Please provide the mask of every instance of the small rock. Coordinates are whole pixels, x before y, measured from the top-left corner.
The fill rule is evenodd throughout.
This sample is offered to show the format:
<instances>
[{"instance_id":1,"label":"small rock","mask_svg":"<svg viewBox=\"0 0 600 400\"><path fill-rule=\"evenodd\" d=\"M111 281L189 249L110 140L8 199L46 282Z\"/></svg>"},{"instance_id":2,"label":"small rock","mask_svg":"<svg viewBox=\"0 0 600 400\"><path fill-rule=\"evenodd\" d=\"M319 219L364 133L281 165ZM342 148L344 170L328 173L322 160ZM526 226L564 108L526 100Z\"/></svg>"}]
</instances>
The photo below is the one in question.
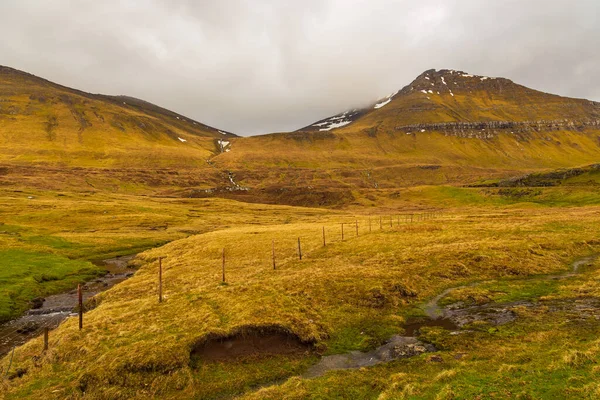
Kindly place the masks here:
<instances>
[{"instance_id":1,"label":"small rock","mask_svg":"<svg viewBox=\"0 0 600 400\"><path fill-rule=\"evenodd\" d=\"M38 309L42 307L45 300L44 298L40 297L39 297L32 300L31 301L32 306L30 307L33 309Z\"/></svg>"},{"instance_id":2,"label":"small rock","mask_svg":"<svg viewBox=\"0 0 600 400\"><path fill-rule=\"evenodd\" d=\"M31 321L29 322L28 322L18 329L17 330L18 333L23 334L27 334L36 331L39 327L40 326L36 323Z\"/></svg>"}]
</instances>

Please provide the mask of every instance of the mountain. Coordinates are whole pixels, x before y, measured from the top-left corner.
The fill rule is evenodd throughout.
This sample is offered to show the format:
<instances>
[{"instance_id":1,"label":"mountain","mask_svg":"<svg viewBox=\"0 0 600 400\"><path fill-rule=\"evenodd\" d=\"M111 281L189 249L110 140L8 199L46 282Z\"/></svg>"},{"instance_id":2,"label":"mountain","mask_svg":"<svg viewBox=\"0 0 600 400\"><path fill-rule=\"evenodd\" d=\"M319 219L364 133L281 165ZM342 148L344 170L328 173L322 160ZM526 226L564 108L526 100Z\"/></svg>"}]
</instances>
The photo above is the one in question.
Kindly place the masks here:
<instances>
[{"instance_id":1,"label":"mountain","mask_svg":"<svg viewBox=\"0 0 600 400\"><path fill-rule=\"evenodd\" d=\"M230 152L220 155L213 160L215 165L233 172L242 186L260 189L277 197L286 196L302 198L323 193L322 199L341 191L349 197L354 189L394 188L406 186L441 184L463 185L490 179L501 179L539 171L597 163L600 158L600 102L563 97L533 90L503 78L490 78L453 70L427 70L410 84L362 109L350 110L316 122L295 132L280 133L232 140Z\"/></svg>"},{"instance_id":2,"label":"mountain","mask_svg":"<svg viewBox=\"0 0 600 400\"><path fill-rule=\"evenodd\" d=\"M490 78L453 70L427 70L407 86L361 109L350 110L312 124L300 130L245 138L214 128L142 100L129 97L91 94L68 88L8 67L0 67L0 184L29 186L58 190L62 188L144 192L176 197L198 197L217 196L255 202L334 206L353 203L374 189L387 189L393 196L397 188L424 185L470 185L550 170L596 164L600 159L600 104L589 100L567 98L530 89L503 78Z\"/></svg>"},{"instance_id":3,"label":"mountain","mask_svg":"<svg viewBox=\"0 0 600 400\"><path fill-rule=\"evenodd\" d=\"M461 129L468 130L471 124L482 124L494 129L502 129L504 122L507 129L524 125L540 124L550 126L555 130L562 127L569 128L575 125L585 125L599 126L600 116L600 103L586 100L568 98L536 91L517 84L507 79L473 75L461 71L449 70L427 70L409 85L363 109L350 110L317 122L299 130L303 131L327 131L336 130L377 129L403 131L414 131L426 125L435 130L454 131Z\"/></svg>"},{"instance_id":4,"label":"mountain","mask_svg":"<svg viewBox=\"0 0 600 400\"><path fill-rule=\"evenodd\" d=\"M145 101L125 96L111 96L87 93L56 84L30 74L7 67L0 66L0 162L21 165L42 164L81 167L110 167L145 168L206 166L206 159L222 151L222 141L226 141L237 135L222 131Z\"/></svg>"}]
</instances>

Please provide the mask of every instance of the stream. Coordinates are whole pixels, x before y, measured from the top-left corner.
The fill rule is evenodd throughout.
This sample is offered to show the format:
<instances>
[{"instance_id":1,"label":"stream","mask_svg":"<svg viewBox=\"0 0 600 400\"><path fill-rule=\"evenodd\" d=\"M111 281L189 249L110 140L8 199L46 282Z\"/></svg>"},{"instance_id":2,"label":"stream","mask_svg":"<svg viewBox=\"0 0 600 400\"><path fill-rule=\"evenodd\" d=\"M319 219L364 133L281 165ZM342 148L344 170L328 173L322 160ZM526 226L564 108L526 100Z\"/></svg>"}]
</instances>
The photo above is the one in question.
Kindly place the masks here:
<instances>
[{"instance_id":1,"label":"stream","mask_svg":"<svg viewBox=\"0 0 600 400\"><path fill-rule=\"evenodd\" d=\"M0 324L0 357L8 353L13 347L22 345L29 340L42 334L45 328L54 329L68 317L77 315L76 311L78 300L77 289L64 293L48 296L35 307L29 310L20 317ZM104 260L95 264L107 270L107 274L82 285L84 302L95 295L108 289L132 276L136 270L128 268L128 263L137 255L133 254Z\"/></svg>"},{"instance_id":2,"label":"stream","mask_svg":"<svg viewBox=\"0 0 600 400\"><path fill-rule=\"evenodd\" d=\"M483 321L495 325L501 325L513 321L518 317L510 308L521 305L534 306L531 301L517 301L503 304L489 303L481 305L462 307L458 304L443 308L439 306L440 300L455 290L478 285L479 281L469 284L448 288L422 306L426 317L408 319L403 326L405 332L403 336L395 335L383 345L369 352L352 351L348 353L322 357L318 363L312 366L302 376L306 378L314 378L333 370L362 368L379 364L402 358L410 357L428 352L438 351L435 347L429 344L418 341L419 329L423 327L439 327L452 331L451 334L459 334L462 327L475 321ZM536 276L528 277L524 279L542 279L551 280L568 278L580 273L581 267L591 263L598 258L600 254L580 258L573 262L569 271L559 274L549 275L542 277Z\"/></svg>"}]
</instances>

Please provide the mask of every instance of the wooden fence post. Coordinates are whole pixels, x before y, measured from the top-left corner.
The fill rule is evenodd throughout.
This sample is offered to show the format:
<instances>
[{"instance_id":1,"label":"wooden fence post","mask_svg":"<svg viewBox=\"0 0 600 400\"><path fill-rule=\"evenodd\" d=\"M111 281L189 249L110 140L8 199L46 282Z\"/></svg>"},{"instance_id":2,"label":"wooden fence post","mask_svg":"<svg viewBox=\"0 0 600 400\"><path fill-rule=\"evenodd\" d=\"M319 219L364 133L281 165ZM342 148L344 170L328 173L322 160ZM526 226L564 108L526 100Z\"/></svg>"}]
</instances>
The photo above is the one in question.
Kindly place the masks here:
<instances>
[{"instance_id":1,"label":"wooden fence post","mask_svg":"<svg viewBox=\"0 0 600 400\"><path fill-rule=\"evenodd\" d=\"M44 329L44 351L47 351L49 346L48 345L49 333L49 329L50 328L46 327Z\"/></svg>"},{"instance_id":2,"label":"wooden fence post","mask_svg":"<svg viewBox=\"0 0 600 400\"><path fill-rule=\"evenodd\" d=\"M372 230L371 217L369 215L369 231L371 234Z\"/></svg>"},{"instance_id":3,"label":"wooden fence post","mask_svg":"<svg viewBox=\"0 0 600 400\"><path fill-rule=\"evenodd\" d=\"M224 283L226 282L225 269L226 258L225 253L225 248L223 248L222 251L222 282Z\"/></svg>"},{"instance_id":4,"label":"wooden fence post","mask_svg":"<svg viewBox=\"0 0 600 400\"><path fill-rule=\"evenodd\" d=\"M15 349L16 346L13 346L12 350L8 367L5 373L5 377L9 375L8 374L12 365L13 358Z\"/></svg>"},{"instance_id":5,"label":"wooden fence post","mask_svg":"<svg viewBox=\"0 0 600 400\"><path fill-rule=\"evenodd\" d=\"M162 288L162 259L165 257L158 257L159 263L158 283L158 291L159 303L163 301Z\"/></svg>"},{"instance_id":6,"label":"wooden fence post","mask_svg":"<svg viewBox=\"0 0 600 400\"><path fill-rule=\"evenodd\" d=\"M393 216L390 216L390 227L393 228Z\"/></svg>"},{"instance_id":7,"label":"wooden fence post","mask_svg":"<svg viewBox=\"0 0 600 400\"><path fill-rule=\"evenodd\" d=\"M380 215L380 230L382 230L382 218Z\"/></svg>"},{"instance_id":8,"label":"wooden fence post","mask_svg":"<svg viewBox=\"0 0 600 400\"><path fill-rule=\"evenodd\" d=\"M302 260L302 255L301 244L300 237L298 237L298 248L299 260Z\"/></svg>"},{"instance_id":9,"label":"wooden fence post","mask_svg":"<svg viewBox=\"0 0 600 400\"><path fill-rule=\"evenodd\" d=\"M326 247L326 239L325 232L325 228L323 225L323 246Z\"/></svg>"},{"instance_id":10,"label":"wooden fence post","mask_svg":"<svg viewBox=\"0 0 600 400\"><path fill-rule=\"evenodd\" d=\"M343 242L344 239L344 223L342 223L341 226L341 238Z\"/></svg>"},{"instance_id":11,"label":"wooden fence post","mask_svg":"<svg viewBox=\"0 0 600 400\"><path fill-rule=\"evenodd\" d=\"M273 269L276 270L276 264L275 251L274 238L272 241L272 259Z\"/></svg>"},{"instance_id":12,"label":"wooden fence post","mask_svg":"<svg viewBox=\"0 0 600 400\"><path fill-rule=\"evenodd\" d=\"M82 330L83 324L83 300L82 289L81 284L78 284L78 306L79 326L79 330Z\"/></svg>"}]
</instances>

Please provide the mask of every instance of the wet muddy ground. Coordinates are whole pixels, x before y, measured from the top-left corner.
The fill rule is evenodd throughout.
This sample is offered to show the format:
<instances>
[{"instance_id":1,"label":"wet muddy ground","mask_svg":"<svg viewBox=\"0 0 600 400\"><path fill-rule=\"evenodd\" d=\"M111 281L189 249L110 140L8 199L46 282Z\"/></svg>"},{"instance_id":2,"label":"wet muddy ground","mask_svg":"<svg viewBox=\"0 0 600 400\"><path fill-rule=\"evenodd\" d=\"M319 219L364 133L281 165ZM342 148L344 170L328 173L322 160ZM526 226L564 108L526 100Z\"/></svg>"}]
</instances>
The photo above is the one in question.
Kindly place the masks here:
<instances>
[{"instance_id":1,"label":"wet muddy ground","mask_svg":"<svg viewBox=\"0 0 600 400\"><path fill-rule=\"evenodd\" d=\"M552 302L545 304L539 304L529 301L518 301L500 304L494 303L472 306L466 306L460 302L441 308L439 302L452 291L467 287L462 285L452 288L448 288L425 304L423 308L426 317L408 319L404 325L404 336L395 336L383 345L370 352L362 352L354 351L349 353L324 357L307 371L304 376L308 378L320 376L331 370L358 368L370 366L402 358L410 357L436 350L432 345L420 342L417 338L422 327L439 327L451 331L451 335L466 332L463 328L475 322L480 322L495 326L506 324L517 319L517 314L513 311L515 307L531 307L545 306L552 312L567 312L576 314L581 318L594 318L600 320L600 305L598 301L588 301L582 300L574 302ZM599 255L578 258L571 266L571 270L565 273L526 279L565 279L577 275L585 265L592 263ZM468 286L477 286L476 282Z\"/></svg>"},{"instance_id":2,"label":"wet muddy ground","mask_svg":"<svg viewBox=\"0 0 600 400\"><path fill-rule=\"evenodd\" d=\"M77 290L74 289L68 292L49 296L44 299L36 299L33 303L33 308L19 318L0 324L0 356L7 354L13 347L21 345L29 340L42 334L45 328L54 329L63 321L70 316L77 316L76 311L78 299ZM136 255L129 255L100 261L96 264L107 270L107 274L83 285L83 296L84 302L95 295L110 288L132 276L135 270L127 267L129 262Z\"/></svg>"},{"instance_id":3,"label":"wet muddy ground","mask_svg":"<svg viewBox=\"0 0 600 400\"><path fill-rule=\"evenodd\" d=\"M414 337L398 336L393 336L388 342L372 351L368 352L353 351L349 353L323 357L318 363L310 367L302 377L312 378L324 375L327 372L332 370L353 369L372 366L398 359L410 357L422 354L428 352L437 351L433 345L423 343Z\"/></svg>"}]
</instances>

